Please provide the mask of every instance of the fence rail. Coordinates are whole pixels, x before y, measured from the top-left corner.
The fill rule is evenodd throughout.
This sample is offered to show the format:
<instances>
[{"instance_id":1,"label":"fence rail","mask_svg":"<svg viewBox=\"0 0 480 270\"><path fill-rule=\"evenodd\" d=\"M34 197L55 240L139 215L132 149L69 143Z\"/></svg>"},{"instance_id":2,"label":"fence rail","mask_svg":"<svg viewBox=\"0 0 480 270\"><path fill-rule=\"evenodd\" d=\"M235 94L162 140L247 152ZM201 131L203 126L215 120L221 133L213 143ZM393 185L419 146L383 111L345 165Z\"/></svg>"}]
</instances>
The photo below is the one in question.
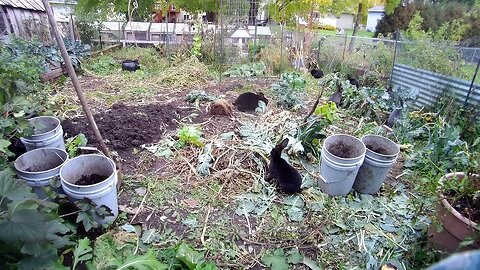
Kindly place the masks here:
<instances>
[{"instance_id":1,"label":"fence rail","mask_svg":"<svg viewBox=\"0 0 480 270\"><path fill-rule=\"evenodd\" d=\"M471 82L421 69L411 67L407 65L399 64L395 64L393 69L392 78L392 83L395 85L410 88L415 88L419 90L419 95L414 105L418 108L432 106L436 99L446 91L450 91L455 97L456 101L459 105L463 105L467 97L470 87ZM471 106L478 106L480 103L480 85L474 84L470 95L466 103Z\"/></svg>"}]
</instances>

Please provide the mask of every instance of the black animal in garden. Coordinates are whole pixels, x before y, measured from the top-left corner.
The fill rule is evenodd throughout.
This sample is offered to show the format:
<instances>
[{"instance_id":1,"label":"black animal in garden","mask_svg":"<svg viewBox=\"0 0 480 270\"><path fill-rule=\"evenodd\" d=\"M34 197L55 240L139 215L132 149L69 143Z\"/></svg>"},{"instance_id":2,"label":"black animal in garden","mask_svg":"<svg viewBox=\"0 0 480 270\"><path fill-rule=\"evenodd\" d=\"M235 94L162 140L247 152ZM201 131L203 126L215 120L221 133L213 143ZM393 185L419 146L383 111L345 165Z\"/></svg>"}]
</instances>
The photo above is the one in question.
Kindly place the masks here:
<instances>
[{"instance_id":1,"label":"black animal in garden","mask_svg":"<svg viewBox=\"0 0 480 270\"><path fill-rule=\"evenodd\" d=\"M342 89L340 84L338 82L337 85L337 91L334 93L329 97L329 101L333 102L335 103L337 107L339 107L341 102L342 94L343 89Z\"/></svg>"},{"instance_id":2,"label":"black animal in garden","mask_svg":"<svg viewBox=\"0 0 480 270\"><path fill-rule=\"evenodd\" d=\"M320 69L314 68L310 71L310 73L314 78L319 79L323 77L324 76L324 72Z\"/></svg>"},{"instance_id":3,"label":"black animal in garden","mask_svg":"<svg viewBox=\"0 0 480 270\"><path fill-rule=\"evenodd\" d=\"M347 78L349 81L351 85L355 85L358 89L360 86L360 84L358 80L350 75L349 73L347 76Z\"/></svg>"},{"instance_id":4,"label":"black animal in garden","mask_svg":"<svg viewBox=\"0 0 480 270\"><path fill-rule=\"evenodd\" d=\"M276 179L279 185L281 190L285 193L290 194L299 192L301 185L302 181L302 177L298 171L292 166L285 161L281 156L282 151L288 144L289 141L287 137L281 143L276 145L270 152L270 162L268 170L267 181L271 181L274 177Z\"/></svg>"},{"instance_id":5,"label":"black animal in garden","mask_svg":"<svg viewBox=\"0 0 480 270\"><path fill-rule=\"evenodd\" d=\"M400 118L402 115L403 107L404 104L402 99L400 99L400 107L395 108L390 114L387 121L386 125L391 128L393 128L394 125L398 118Z\"/></svg>"},{"instance_id":6,"label":"black animal in garden","mask_svg":"<svg viewBox=\"0 0 480 270\"><path fill-rule=\"evenodd\" d=\"M247 92L239 95L233 104L238 110L244 112L248 112L255 111L255 110L258 106L258 102L263 101L267 106L268 104L268 100L264 95L263 93L259 92L257 93Z\"/></svg>"}]
</instances>

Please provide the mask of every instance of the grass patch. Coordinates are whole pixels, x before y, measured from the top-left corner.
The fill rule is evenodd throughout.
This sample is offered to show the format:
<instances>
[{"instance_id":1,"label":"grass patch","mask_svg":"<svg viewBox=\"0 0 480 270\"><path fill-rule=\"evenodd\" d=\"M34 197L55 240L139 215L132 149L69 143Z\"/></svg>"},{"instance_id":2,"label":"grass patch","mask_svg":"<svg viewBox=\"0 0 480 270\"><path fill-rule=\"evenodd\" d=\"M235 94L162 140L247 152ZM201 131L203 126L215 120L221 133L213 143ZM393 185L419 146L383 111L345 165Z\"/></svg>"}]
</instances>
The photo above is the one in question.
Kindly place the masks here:
<instances>
[{"instance_id":1,"label":"grass patch","mask_svg":"<svg viewBox=\"0 0 480 270\"><path fill-rule=\"evenodd\" d=\"M137 175L133 176L126 176L123 183L125 187L125 191L132 195L132 201L140 202L144 196L138 193L139 188L143 188L148 190L149 194L147 196L145 203L150 206L159 208L163 206L166 201L171 199L178 195L180 188L179 189L180 184L179 180L174 178L161 178L154 175Z\"/></svg>"}]
</instances>

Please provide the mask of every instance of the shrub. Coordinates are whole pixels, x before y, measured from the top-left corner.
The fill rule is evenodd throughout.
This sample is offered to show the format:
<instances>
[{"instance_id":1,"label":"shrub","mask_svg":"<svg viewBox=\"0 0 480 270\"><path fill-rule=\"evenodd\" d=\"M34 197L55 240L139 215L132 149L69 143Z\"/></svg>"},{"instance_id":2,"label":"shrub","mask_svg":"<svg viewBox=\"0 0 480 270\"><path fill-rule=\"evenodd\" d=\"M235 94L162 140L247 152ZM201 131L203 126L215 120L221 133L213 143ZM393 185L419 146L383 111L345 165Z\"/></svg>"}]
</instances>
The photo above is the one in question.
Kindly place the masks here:
<instances>
[{"instance_id":1,"label":"shrub","mask_svg":"<svg viewBox=\"0 0 480 270\"><path fill-rule=\"evenodd\" d=\"M336 29L336 27L332 25L326 24L317 24L313 27L316 29L326 30L329 31L335 31Z\"/></svg>"},{"instance_id":2,"label":"shrub","mask_svg":"<svg viewBox=\"0 0 480 270\"><path fill-rule=\"evenodd\" d=\"M8 148L12 139L27 135L33 132L28 123L28 118L37 113L41 109L37 99L32 96L39 88L39 83L40 75L42 70L41 59L33 54L17 53L5 45L0 43L0 102L2 118L0 120L0 171L8 167L8 158L14 155Z\"/></svg>"},{"instance_id":3,"label":"shrub","mask_svg":"<svg viewBox=\"0 0 480 270\"><path fill-rule=\"evenodd\" d=\"M282 54L282 47L278 44L270 44L261 50L260 56L260 60L266 64L267 68L267 72L273 74L279 74L285 70L289 66L288 57L288 51L284 48Z\"/></svg>"}]
</instances>

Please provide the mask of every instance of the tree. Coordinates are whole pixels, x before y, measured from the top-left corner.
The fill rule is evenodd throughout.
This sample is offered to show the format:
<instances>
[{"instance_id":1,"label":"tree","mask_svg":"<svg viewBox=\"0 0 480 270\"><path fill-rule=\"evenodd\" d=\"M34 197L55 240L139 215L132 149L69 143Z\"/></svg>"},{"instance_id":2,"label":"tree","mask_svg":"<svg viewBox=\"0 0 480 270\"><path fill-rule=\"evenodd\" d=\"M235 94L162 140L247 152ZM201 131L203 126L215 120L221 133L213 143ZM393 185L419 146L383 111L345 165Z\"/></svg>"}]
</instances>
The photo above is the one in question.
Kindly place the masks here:
<instances>
[{"instance_id":1,"label":"tree","mask_svg":"<svg viewBox=\"0 0 480 270\"><path fill-rule=\"evenodd\" d=\"M339 1L335 1L332 10L337 14L342 12L355 10L355 19L353 32L351 41L349 47L349 52L353 51L354 46L355 42L355 37L357 34L362 18L365 18L367 14L369 9L375 5L385 5L385 9L387 14L392 13L396 6L400 4L401 0L341 0Z\"/></svg>"},{"instance_id":2,"label":"tree","mask_svg":"<svg viewBox=\"0 0 480 270\"><path fill-rule=\"evenodd\" d=\"M139 6L135 9L134 19L140 20L149 18L154 10L163 9L166 11L170 5L172 5L179 9L194 13L201 11L214 11L218 10L218 1L214 0L78 0L76 8L78 12L85 14L97 13L98 12L102 14L106 17L107 14L116 13L127 14L129 9L129 3L131 9L135 3Z\"/></svg>"},{"instance_id":3,"label":"tree","mask_svg":"<svg viewBox=\"0 0 480 270\"><path fill-rule=\"evenodd\" d=\"M374 37L378 37L381 33L384 37L395 32L397 29L402 30L406 30L417 9L415 3L408 3L405 5L400 5L395 9L393 13L385 15L378 23L375 30Z\"/></svg>"}]
</instances>

